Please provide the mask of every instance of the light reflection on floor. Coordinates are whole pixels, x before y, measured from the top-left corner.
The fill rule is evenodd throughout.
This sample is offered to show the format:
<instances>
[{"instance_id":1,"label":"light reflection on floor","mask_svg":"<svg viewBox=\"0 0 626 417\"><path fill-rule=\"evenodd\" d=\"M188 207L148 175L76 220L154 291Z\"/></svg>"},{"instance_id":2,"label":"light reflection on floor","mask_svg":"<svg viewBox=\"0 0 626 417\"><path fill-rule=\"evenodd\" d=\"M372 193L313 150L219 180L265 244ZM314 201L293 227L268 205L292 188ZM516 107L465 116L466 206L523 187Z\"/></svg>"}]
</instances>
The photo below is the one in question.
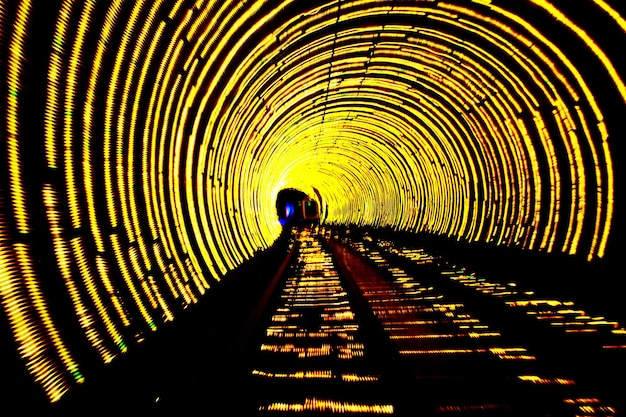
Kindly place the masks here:
<instances>
[{"instance_id":1,"label":"light reflection on floor","mask_svg":"<svg viewBox=\"0 0 626 417\"><path fill-rule=\"evenodd\" d=\"M623 330L619 324L599 316L590 316L570 302L538 297L532 290L522 289L514 282L503 284L491 282L459 267L439 266L435 258L419 248L395 247L392 242L331 237L329 233L316 234L304 229L299 236L300 248L295 265L286 279L278 304L267 325L255 367L250 372L260 390L256 410L260 414L364 414L488 416L582 415L612 417L618 412L570 375L548 367L529 346L513 343L502 334L502 330L475 314L462 300L448 294L444 282L453 282L476 291L484 296L501 300L505 308L520 310L559 331L590 329L620 338ZM397 355L401 370L389 371L372 359L371 339L365 336L372 325L354 303L357 298L364 300L377 324L390 342L387 346L390 356ZM392 253L417 265L433 266L438 272L435 282L413 274L386 255ZM354 270L348 274L337 265L337 255ZM603 346L619 346L624 343L617 339ZM343 247L339 256L334 244Z\"/></svg>"},{"instance_id":2,"label":"light reflection on floor","mask_svg":"<svg viewBox=\"0 0 626 417\"><path fill-rule=\"evenodd\" d=\"M262 365L251 371L254 377L272 380L307 380L311 381L328 380L341 384L368 383L379 381L379 374L365 371L367 367L357 359L363 358L365 347L359 336L359 328L347 294L334 266L330 254L323 249L319 241L304 230L299 236L300 248L296 266L288 277L281 294L281 304L277 308L265 333L265 338L260 347ZM393 405L349 399L325 398L322 391L315 396L314 390L298 391L284 390L270 393L275 399L265 398L258 408L259 412L319 412L389 414L393 413ZM324 369L328 361L334 365L332 369ZM337 360L344 363L337 366ZM315 360L324 359L324 363Z\"/></svg>"}]
</instances>

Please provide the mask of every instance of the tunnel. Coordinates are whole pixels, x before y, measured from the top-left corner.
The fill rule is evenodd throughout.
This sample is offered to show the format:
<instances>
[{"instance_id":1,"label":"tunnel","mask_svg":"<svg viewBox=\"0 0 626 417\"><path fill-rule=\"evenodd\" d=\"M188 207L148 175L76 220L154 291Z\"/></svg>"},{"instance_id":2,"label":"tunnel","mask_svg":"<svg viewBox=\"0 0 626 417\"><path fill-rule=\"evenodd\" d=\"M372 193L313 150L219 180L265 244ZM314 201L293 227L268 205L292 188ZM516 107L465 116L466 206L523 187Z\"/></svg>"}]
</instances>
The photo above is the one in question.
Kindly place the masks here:
<instances>
[{"instance_id":1,"label":"tunnel","mask_svg":"<svg viewBox=\"0 0 626 417\"><path fill-rule=\"evenodd\" d=\"M167 399L167 389L150 385L163 377L169 388L213 402L227 395L215 387L228 372L231 355L223 345L255 330L277 302L283 275L306 270L304 256L338 256L337 276L355 276L344 285L359 305L377 305L363 291L368 273L349 272L360 262L353 253L384 253L397 263L407 247L424 248L430 266L406 266L406 270L451 279L449 291L494 318L495 325L514 330L517 315L507 316L459 287L460 268L487 277L472 287L493 279L512 290L513 282L583 305L575 315L611 325L611 335L626 335L623 284L624 140L626 136L626 10L621 0L306 0L15 0L0 3L0 60L2 136L0 147L0 355L3 407L50 411L108 404L123 410L126 399L156 407ZM621 402L613 390L624 387L626 341L602 343L614 366L589 370L610 401ZM473 404L467 405L436 405L437 415L499 415L497 410ZM561 401L589 415L617 415L612 406L593 406L582 395ZM301 203L311 208L312 226L285 221ZM381 331L367 336L375 352L392 350ZM383 320L374 307L354 313L374 322ZM564 350L586 349L578 339L563 339ZM356 412L351 403L330 403L342 413ZM330 407L310 400L309 407ZM605 380L621 378L612 388Z\"/></svg>"}]
</instances>

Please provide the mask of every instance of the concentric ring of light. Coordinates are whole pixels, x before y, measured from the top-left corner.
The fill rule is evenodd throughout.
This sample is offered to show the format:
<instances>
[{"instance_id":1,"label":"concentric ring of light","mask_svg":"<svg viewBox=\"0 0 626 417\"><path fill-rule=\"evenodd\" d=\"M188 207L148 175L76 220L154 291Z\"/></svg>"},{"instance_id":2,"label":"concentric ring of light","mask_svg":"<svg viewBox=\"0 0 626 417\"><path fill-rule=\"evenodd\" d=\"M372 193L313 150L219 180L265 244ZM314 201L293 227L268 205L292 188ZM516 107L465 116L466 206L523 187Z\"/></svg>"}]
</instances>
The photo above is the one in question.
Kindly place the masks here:
<instances>
[{"instance_id":1,"label":"concentric ring of light","mask_svg":"<svg viewBox=\"0 0 626 417\"><path fill-rule=\"evenodd\" d=\"M280 229L273 204L281 188L319 191L328 207L328 222L365 224L441 234L470 241L487 241L534 250L560 251L593 259L604 255L613 215L613 169L603 108L571 58L533 24L532 15L519 15L503 1L448 2L328 1L305 7L302 2L114 1L105 7L94 1L64 1L57 16L49 59L43 145L49 176L39 189L28 189L23 178L30 138L25 137L21 86L25 83L31 1L20 1L10 22L1 5L2 40L11 46L6 69L8 92L2 106L7 128L8 191L0 206L0 245L3 303L26 365L53 402L83 377L48 307L28 238L33 235L32 218L43 214L48 225L57 267L88 343L105 363L163 322L173 320L178 310L196 302L214 282L275 239ZM626 87L608 56L580 26L548 1L532 0L528 10L550 16L596 58L625 104ZM603 0L593 3L625 34L625 19ZM44 200L41 214L32 205Z\"/></svg>"}]
</instances>

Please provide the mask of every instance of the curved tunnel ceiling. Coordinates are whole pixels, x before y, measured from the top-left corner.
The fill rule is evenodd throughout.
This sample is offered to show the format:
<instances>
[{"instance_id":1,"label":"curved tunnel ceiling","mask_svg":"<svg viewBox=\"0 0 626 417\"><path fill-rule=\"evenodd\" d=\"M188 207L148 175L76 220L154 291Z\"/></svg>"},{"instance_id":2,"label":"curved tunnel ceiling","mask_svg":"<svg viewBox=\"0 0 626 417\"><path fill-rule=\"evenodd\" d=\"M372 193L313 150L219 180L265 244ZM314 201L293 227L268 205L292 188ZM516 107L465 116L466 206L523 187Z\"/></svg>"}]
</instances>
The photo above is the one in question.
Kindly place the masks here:
<instances>
[{"instance_id":1,"label":"curved tunnel ceiling","mask_svg":"<svg viewBox=\"0 0 626 417\"><path fill-rule=\"evenodd\" d=\"M292 188L323 197L327 223L384 226L530 250L578 255L590 261L604 257L616 214L615 137L622 134L626 94L623 49L626 21L613 3L604 0L336 1L74 1L40 3L25 1L0 6L3 90L4 144L0 207L0 252L3 305L21 357L50 400L58 400L71 386L84 380L74 344L85 344L105 363L200 299L210 287L260 249L268 248L281 232L274 205L279 189ZM61 300L66 300L83 341L70 341L63 326ZM62 295L46 294L51 280Z\"/></svg>"}]
</instances>

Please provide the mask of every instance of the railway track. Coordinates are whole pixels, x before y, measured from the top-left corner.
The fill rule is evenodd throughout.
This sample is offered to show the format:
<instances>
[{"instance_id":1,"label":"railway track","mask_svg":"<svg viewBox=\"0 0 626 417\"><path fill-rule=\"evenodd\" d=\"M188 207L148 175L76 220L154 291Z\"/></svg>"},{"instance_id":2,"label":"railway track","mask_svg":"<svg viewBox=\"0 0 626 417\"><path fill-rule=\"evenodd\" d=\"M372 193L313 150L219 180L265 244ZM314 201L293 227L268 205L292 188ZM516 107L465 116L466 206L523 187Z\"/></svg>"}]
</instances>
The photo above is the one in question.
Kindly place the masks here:
<instances>
[{"instance_id":1,"label":"railway track","mask_svg":"<svg viewBox=\"0 0 626 417\"><path fill-rule=\"evenodd\" d=\"M304 229L294 230L295 246L290 265L283 271L271 297L265 300L265 307L246 352L246 411L252 415L308 415L331 414L439 416L618 416L619 394L611 391L600 369L593 374L582 370L587 359L596 367L623 363L624 332L619 323L588 315L566 301L540 298L530 290L517 287L515 283L500 284L492 282L429 255L422 248L396 248L392 242L375 240L369 237L354 239L333 234L331 229ZM563 360L554 359L561 351Z\"/></svg>"}]
</instances>

